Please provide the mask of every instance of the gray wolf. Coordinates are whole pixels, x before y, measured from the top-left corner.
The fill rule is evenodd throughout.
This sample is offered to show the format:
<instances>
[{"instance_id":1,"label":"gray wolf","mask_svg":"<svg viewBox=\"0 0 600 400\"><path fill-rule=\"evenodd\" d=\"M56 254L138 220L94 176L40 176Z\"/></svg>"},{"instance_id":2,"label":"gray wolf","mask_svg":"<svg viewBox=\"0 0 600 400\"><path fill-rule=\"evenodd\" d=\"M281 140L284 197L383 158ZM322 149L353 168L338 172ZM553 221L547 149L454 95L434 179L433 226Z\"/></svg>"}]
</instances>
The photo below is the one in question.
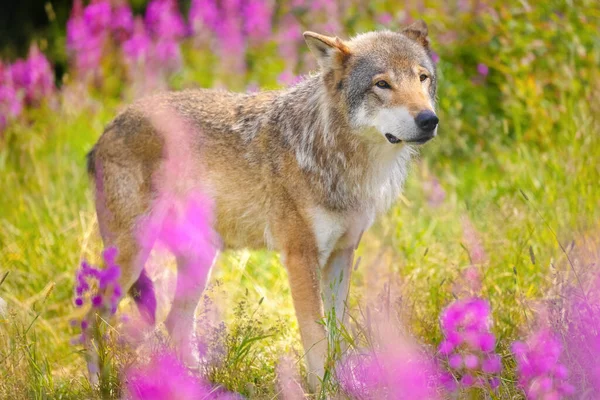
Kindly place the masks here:
<instances>
[{"instance_id":1,"label":"gray wolf","mask_svg":"<svg viewBox=\"0 0 600 400\"><path fill-rule=\"evenodd\" d=\"M294 86L281 90L248 94L202 89L162 93L130 105L109 124L89 155L89 172L95 178L97 215L104 243L119 248L118 264L123 268L120 283L125 293L150 290L152 285L144 271L134 233L137 219L151 212L157 174L164 162L165 135L170 133L152 123L152 113L162 110L185 121L192 130L191 144L184 150L201 172L193 178L201 182L215 205L215 228L222 240L224 249L265 248L277 250L289 274L289 282L306 357L309 385L314 389L323 375L327 351L326 331L320 320L332 309L343 322L349 287L354 253L362 234L374 221L377 215L388 209L401 191L411 159L417 148L436 136L438 120L434 110L436 91L436 70L430 55L426 23L419 21L399 32L383 31L363 33L347 41L307 31L304 35L307 45L318 61L319 71ZM165 323L174 341L185 348L194 327L194 312L206 282L198 281L193 292L175 300ZM190 280L185 260L178 260L178 280Z\"/></svg>"}]
</instances>

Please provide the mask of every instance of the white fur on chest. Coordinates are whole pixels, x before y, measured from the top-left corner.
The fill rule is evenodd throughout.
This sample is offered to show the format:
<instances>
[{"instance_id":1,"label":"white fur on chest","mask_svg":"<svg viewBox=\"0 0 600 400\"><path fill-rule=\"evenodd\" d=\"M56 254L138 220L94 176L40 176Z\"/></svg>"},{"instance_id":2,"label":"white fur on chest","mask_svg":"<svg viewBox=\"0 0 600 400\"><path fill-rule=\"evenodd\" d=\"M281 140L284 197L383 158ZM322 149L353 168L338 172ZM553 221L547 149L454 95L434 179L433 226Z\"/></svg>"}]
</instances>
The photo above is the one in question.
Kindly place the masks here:
<instances>
[{"instance_id":1,"label":"white fur on chest","mask_svg":"<svg viewBox=\"0 0 600 400\"><path fill-rule=\"evenodd\" d=\"M377 214L387 211L401 192L407 176L412 155L414 151L411 147L402 145L400 149L392 147L380 147L372 150L370 156L372 161L363 188L363 198L367 200L368 204L373 206Z\"/></svg>"},{"instance_id":2,"label":"white fur on chest","mask_svg":"<svg viewBox=\"0 0 600 400\"><path fill-rule=\"evenodd\" d=\"M319 253L319 265L323 267L334 250L341 248L355 247L357 245L361 235L373 222L374 218L374 212L369 210L368 212L357 214L340 213L329 211L322 207L315 207L310 211L310 215L312 222L313 231Z\"/></svg>"}]
</instances>

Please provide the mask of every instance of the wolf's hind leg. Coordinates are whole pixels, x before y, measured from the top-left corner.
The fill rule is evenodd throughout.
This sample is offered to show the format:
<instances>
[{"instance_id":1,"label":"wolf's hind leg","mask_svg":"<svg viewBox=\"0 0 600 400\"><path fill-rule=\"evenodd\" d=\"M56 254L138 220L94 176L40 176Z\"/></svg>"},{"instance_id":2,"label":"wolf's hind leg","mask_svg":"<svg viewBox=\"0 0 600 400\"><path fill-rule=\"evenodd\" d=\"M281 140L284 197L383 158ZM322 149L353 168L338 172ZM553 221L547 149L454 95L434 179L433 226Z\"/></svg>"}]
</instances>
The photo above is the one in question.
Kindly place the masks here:
<instances>
[{"instance_id":1,"label":"wolf's hind leg","mask_svg":"<svg viewBox=\"0 0 600 400\"><path fill-rule=\"evenodd\" d=\"M175 294L172 306L165 321L165 325L180 357L189 367L196 367L198 363L198 359L197 350L194 346L195 320L195 312L200 299L209 279L212 266L201 265L184 256L179 256L177 259L177 281Z\"/></svg>"}]
</instances>

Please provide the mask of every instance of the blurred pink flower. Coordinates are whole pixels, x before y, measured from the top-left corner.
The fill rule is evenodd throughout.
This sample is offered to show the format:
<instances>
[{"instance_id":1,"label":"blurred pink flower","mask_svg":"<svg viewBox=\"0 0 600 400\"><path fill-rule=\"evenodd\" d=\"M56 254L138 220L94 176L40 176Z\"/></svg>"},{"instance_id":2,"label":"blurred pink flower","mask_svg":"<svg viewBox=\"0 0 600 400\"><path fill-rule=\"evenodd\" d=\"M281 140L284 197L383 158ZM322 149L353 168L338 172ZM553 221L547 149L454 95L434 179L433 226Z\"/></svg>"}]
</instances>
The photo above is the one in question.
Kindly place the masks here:
<instances>
[{"instance_id":1,"label":"blurred pink flower","mask_svg":"<svg viewBox=\"0 0 600 400\"><path fill-rule=\"evenodd\" d=\"M477 66L477 70L478 74L486 78L489 72L489 69L487 65L482 63L479 63Z\"/></svg>"},{"instance_id":2,"label":"blurred pink flower","mask_svg":"<svg viewBox=\"0 0 600 400\"><path fill-rule=\"evenodd\" d=\"M14 82L13 84L11 69L6 67L0 62L0 134L7 125L8 125L9 121L20 115L23 109L24 96L19 93L15 87Z\"/></svg>"},{"instance_id":3,"label":"blurred pink flower","mask_svg":"<svg viewBox=\"0 0 600 400\"><path fill-rule=\"evenodd\" d=\"M126 64L133 68L137 65L142 64L146 64L149 62L152 49L152 41L147 31L143 22L140 17L136 17L133 34L133 35L122 44L122 49Z\"/></svg>"},{"instance_id":4,"label":"blurred pink flower","mask_svg":"<svg viewBox=\"0 0 600 400\"><path fill-rule=\"evenodd\" d=\"M295 367L295 363L290 357L284 357L280 359L276 369L278 385L282 400L302 400L306 398L305 394L300 383L300 377Z\"/></svg>"},{"instance_id":5,"label":"blurred pink flower","mask_svg":"<svg viewBox=\"0 0 600 400\"><path fill-rule=\"evenodd\" d=\"M180 39L187 35L187 27L182 16L179 11L175 0L152 0L147 7L145 17L145 22L149 31L157 38L167 39Z\"/></svg>"},{"instance_id":6,"label":"blurred pink flower","mask_svg":"<svg viewBox=\"0 0 600 400\"><path fill-rule=\"evenodd\" d=\"M389 13L385 12L383 13L378 15L377 18L377 22L382 25L384 26L388 26L393 20L393 16Z\"/></svg>"},{"instance_id":7,"label":"blurred pink flower","mask_svg":"<svg viewBox=\"0 0 600 400\"><path fill-rule=\"evenodd\" d=\"M110 0L94 0L83 10L83 20L90 34L95 35L104 34L109 29L112 17Z\"/></svg>"},{"instance_id":8,"label":"blurred pink flower","mask_svg":"<svg viewBox=\"0 0 600 400\"><path fill-rule=\"evenodd\" d=\"M357 399L399 399L410 400L439 398L437 391L441 383L439 379L440 373L432 356L406 336L401 328L396 326L390 319L385 308L379 306L367 309L369 342L373 345L373 349L347 355L341 360L335 372L343 393Z\"/></svg>"},{"instance_id":9,"label":"blurred pink flower","mask_svg":"<svg viewBox=\"0 0 600 400\"><path fill-rule=\"evenodd\" d=\"M261 42L269 40L272 28L271 23L273 12L273 5L271 1L267 0L245 0L243 4L243 16L245 34L252 40L256 42Z\"/></svg>"},{"instance_id":10,"label":"blurred pink flower","mask_svg":"<svg viewBox=\"0 0 600 400\"><path fill-rule=\"evenodd\" d=\"M445 191L436 177L431 178L423 181L423 188L427 197L428 202L431 207L439 207L444 202L446 195Z\"/></svg>"},{"instance_id":11,"label":"blurred pink flower","mask_svg":"<svg viewBox=\"0 0 600 400\"><path fill-rule=\"evenodd\" d=\"M388 345L383 351L354 355L345 358L338 368L337 373L340 384L344 392L358 399L368 399L381 398L414 400L439 398L436 393L435 383L437 372L433 362L414 348L407 347L400 343L396 342Z\"/></svg>"},{"instance_id":12,"label":"blurred pink flower","mask_svg":"<svg viewBox=\"0 0 600 400\"><path fill-rule=\"evenodd\" d=\"M188 19L191 29L194 34L198 34L204 30L213 32L216 31L221 20L221 16L217 1L213 0L191 0L190 9Z\"/></svg>"},{"instance_id":13,"label":"blurred pink flower","mask_svg":"<svg viewBox=\"0 0 600 400\"><path fill-rule=\"evenodd\" d=\"M11 67L12 82L16 88L23 89L25 93L25 99L28 104L36 104L43 100L54 92L54 72L47 58L39 50L34 44L30 49L27 60L17 60Z\"/></svg>"},{"instance_id":14,"label":"blurred pink flower","mask_svg":"<svg viewBox=\"0 0 600 400\"><path fill-rule=\"evenodd\" d=\"M279 75L277 80L279 84L286 86L292 86L302 81L304 77L300 76L297 76L290 71L286 70Z\"/></svg>"},{"instance_id":15,"label":"blurred pink flower","mask_svg":"<svg viewBox=\"0 0 600 400\"><path fill-rule=\"evenodd\" d=\"M134 26L134 19L132 11L130 7L127 3L124 3L114 8L112 15L111 22L111 30L117 41L122 42L129 38L133 32Z\"/></svg>"},{"instance_id":16,"label":"blurred pink flower","mask_svg":"<svg viewBox=\"0 0 600 400\"><path fill-rule=\"evenodd\" d=\"M296 70L299 60L299 47L302 42L302 28L294 16L290 15L284 16L276 37L278 44L279 53L284 60L286 65L286 70L291 71Z\"/></svg>"},{"instance_id":17,"label":"blurred pink flower","mask_svg":"<svg viewBox=\"0 0 600 400\"><path fill-rule=\"evenodd\" d=\"M480 234L467 216L462 218L463 239L467 248L469 252L470 259L472 264L480 264L485 262L487 258L485 250L483 247Z\"/></svg>"},{"instance_id":18,"label":"blurred pink flower","mask_svg":"<svg viewBox=\"0 0 600 400\"><path fill-rule=\"evenodd\" d=\"M107 26L110 21L110 7L108 21L105 17L106 2L101 2L93 3L84 9L81 0L75 0L70 18L67 22L67 52L74 61L75 67L79 72L85 75L89 75L96 72L102 58L103 52L108 36L108 30L101 28ZM91 11L86 10L91 7Z\"/></svg>"},{"instance_id":19,"label":"blurred pink flower","mask_svg":"<svg viewBox=\"0 0 600 400\"><path fill-rule=\"evenodd\" d=\"M173 355L164 350L154 355L146 365L135 365L125 371L125 378L128 397L134 400L174 400L203 399L209 400L219 399L223 400L230 399L242 399L239 396L213 388L200 377L192 375L184 365Z\"/></svg>"},{"instance_id":20,"label":"blurred pink flower","mask_svg":"<svg viewBox=\"0 0 600 400\"><path fill-rule=\"evenodd\" d=\"M444 337L438 348L439 354L445 357L451 371L444 379L447 389L451 391L456 389L457 376L461 386L465 387L490 385L494 390L497 386L498 381L494 379L501 371L501 361L499 356L493 352L495 348L495 336L490 332L491 324L491 313L489 304L484 300L477 298L471 298L455 301L443 310L440 316L440 323Z\"/></svg>"},{"instance_id":21,"label":"blurred pink flower","mask_svg":"<svg viewBox=\"0 0 600 400\"><path fill-rule=\"evenodd\" d=\"M526 342L513 342L512 349L517 361L517 369L519 376L519 384L525 392L528 399L534 400L543 399L557 399L574 394L575 388L567 382L568 369L559 362L562 350L562 346L560 342L549 329L544 328L531 335Z\"/></svg>"},{"instance_id":22,"label":"blurred pink flower","mask_svg":"<svg viewBox=\"0 0 600 400\"><path fill-rule=\"evenodd\" d=\"M178 70L182 65L182 57L179 42L173 38L165 37L163 38L158 38L154 45L154 62L162 67L166 72Z\"/></svg>"},{"instance_id":23,"label":"blurred pink flower","mask_svg":"<svg viewBox=\"0 0 600 400\"><path fill-rule=\"evenodd\" d=\"M184 258L188 264L189 278L176 289L182 291L193 290L201 282L205 282L213 261L220 246L220 240L213 228L213 204L198 185L195 177L198 172L196 167L197 163L190 154L191 130L185 121L164 109L159 109L152 116L152 121L158 131L164 133L165 150L163 168L155 177L158 194L152 207L152 213L139 223L138 242L143 249L150 250L154 247L168 251L177 257ZM179 297L186 294L178 293Z\"/></svg>"}]
</instances>

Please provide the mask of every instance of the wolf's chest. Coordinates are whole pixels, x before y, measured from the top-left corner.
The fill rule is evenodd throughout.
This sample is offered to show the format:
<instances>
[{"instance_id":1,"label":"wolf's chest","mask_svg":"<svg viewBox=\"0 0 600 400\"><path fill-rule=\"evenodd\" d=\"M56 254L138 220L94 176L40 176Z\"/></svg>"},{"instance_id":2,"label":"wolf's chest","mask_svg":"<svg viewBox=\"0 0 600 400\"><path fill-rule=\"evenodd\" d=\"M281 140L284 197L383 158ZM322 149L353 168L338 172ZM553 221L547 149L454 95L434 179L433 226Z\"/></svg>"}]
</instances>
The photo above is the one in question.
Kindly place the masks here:
<instances>
[{"instance_id":1,"label":"wolf's chest","mask_svg":"<svg viewBox=\"0 0 600 400\"><path fill-rule=\"evenodd\" d=\"M369 209L359 213L342 213L330 211L322 207L314 207L309 213L312 223L313 232L319 253L319 265L324 266L332 252L337 249L350 248L356 248L363 232L370 227L374 220L375 214L373 210Z\"/></svg>"}]
</instances>

